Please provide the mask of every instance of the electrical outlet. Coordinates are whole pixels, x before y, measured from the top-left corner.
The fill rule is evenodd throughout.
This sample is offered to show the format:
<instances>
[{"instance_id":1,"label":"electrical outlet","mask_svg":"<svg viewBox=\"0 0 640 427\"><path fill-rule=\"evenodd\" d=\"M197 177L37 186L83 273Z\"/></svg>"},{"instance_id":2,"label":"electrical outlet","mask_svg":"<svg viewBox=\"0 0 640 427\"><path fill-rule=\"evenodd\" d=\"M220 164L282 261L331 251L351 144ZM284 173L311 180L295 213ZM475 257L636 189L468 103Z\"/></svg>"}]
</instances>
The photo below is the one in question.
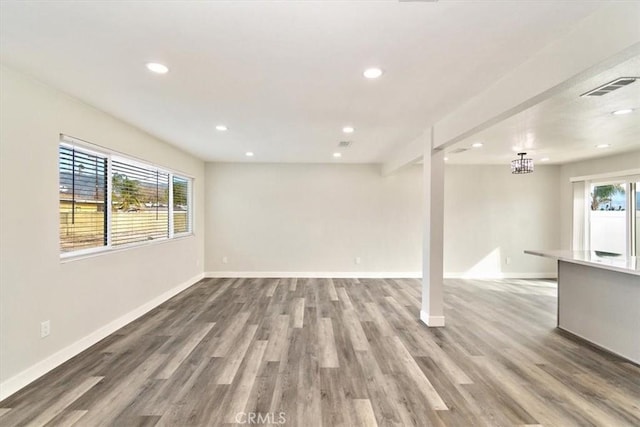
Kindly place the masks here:
<instances>
[{"instance_id":1,"label":"electrical outlet","mask_svg":"<svg viewBox=\"0 0 640 427\"><path fill-rule=\"evenodd\" d=\"M361 264L361 257L355 257L354 261L356 265L357 263L358 265Z\"/></svg>"},{"instance_id":2,"label":"electrical outlet","mask_svg":"<svg viewBox=\"0 0 640 427\"><path fill-rule=\"evenodd\" d=\"M223 264L227 264L228 262L228 258L227 256L223 256L222 258L222 262Z\"/></svg>"},{"instance_id":3,"label":"electrical outlet","mask_svg":"<svg viewBox=\"0 0 640 427\"><path fill-rule=\"evenodd\" d=\"M40 330L40 334L41 338L44 338L50 335L51 325L49 320L47 320L42 322L41 321Z\"/></svg>"},{"instance_id":4,"label":"electrical outlet","mask_svg":"<svg viewBox=\"0 0 640 427\"><path fill-rule=\"evenodd\" d=\"M511 263L511 257L506 257L505 260L505 264L510 265Z\"/></svg>"}]
</instances>

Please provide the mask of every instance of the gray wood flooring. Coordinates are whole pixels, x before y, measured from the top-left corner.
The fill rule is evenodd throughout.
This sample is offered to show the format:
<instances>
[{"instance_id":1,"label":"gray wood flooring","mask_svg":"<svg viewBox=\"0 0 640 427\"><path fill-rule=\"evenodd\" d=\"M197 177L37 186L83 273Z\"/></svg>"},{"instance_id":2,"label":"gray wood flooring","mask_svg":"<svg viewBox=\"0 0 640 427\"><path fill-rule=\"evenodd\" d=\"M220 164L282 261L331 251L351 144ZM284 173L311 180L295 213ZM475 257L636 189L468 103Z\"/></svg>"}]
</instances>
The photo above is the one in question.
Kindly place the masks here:
<instances>
[{"instance_id":1,"label":"gray wood flooring","mask_svg":"<svg viewBox=\"0 0 640 427\"><path fill-rule=\"evenodd\" d=\"M515 280L492 281L446 280L446 328L430 329L419 322L420 288L419 280L363 279L206 279L140 318L7 399L0 403L0 426L202 426L259 424L297 426L532 426L640 426L640 368L555 330L556 293L555 282Z\"/></svg>"}]
</instances>

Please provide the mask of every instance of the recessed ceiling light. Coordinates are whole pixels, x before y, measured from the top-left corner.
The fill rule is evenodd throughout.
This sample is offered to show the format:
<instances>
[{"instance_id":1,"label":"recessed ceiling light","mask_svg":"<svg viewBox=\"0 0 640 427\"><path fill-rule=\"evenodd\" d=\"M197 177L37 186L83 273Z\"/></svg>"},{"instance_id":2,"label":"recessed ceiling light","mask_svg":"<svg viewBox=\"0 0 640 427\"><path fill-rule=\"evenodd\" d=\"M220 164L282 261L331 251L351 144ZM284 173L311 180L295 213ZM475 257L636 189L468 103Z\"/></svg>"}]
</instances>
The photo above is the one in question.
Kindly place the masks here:
<instances>
[{"instance_id":1,"label":"recessed ceiling light","mask_svg":"<svg viewBox=\"0 0 640 427\"><path fill-rule=\"evenodd\" d=\"M448 157L444 157L444 161L448 161Z\"/></svg>"},{"instance_id":2,"label":"recessed ceiling light","mask_svg":"<svg viewBox=\"0 0 640 427\"><path fill-rule=\"evenodd\" d=\"M610 146L610 144L599 144L595 146L597 147L595 148L601 148L599 149L605 148L609 148Z\"/></svg>"},{"instance_id":3,"label":"recessed ceiling light","mask_svg":"<svg viewBox=\"0 0 640 427\"><path fill-rule=\"evenodd\" d=\"M216 130L221 131L226 131L228 130L227 126L223 125L217 125L215 128Z\"/></svg>"},{"instance_id":4,"label":"recessed ceiling light","mask_svg":"<svg viewBox=\"0 0 640 427\"><path fill-rule=\"evenodd\" d=\"M345 133L352 133L356 130L352 127L350 126L346 126L341 130Z\"/></svg>"},{"instance_id":5,"label":"recessed ceiling light","mask_svg":"<svg viewBox=\"0 0 640 427\"><path fill-rule=\"evenodd\" d=\"M546 157L542 158L539 160L542 162L546 162L550 160L550 158Z\"/></svg>"},{"instance_id":6,"label":"recessed ceiling light","mask_svg":"<svg viewBox=\"0 0 640 427\"><path fill-rule=\"evenodd\" d=\"M375 68L370 68L366 69L363 73L364 77L368 78L369 79L375 79L380 77L383 73L383 71L379 68L377 68L373 67Z\"/></svg>"},{"instance_id":7,"label":"recessed ceiling light","mask_svg":"<svg viewBox=\"0 0 640 427\"><path fill-rule=\"evenodd\" d=\"M248 152L247 152L244 154L248 157L253 157L254 155L254 153L250 151Z\"/></svg>"},{"instance_id":8,"label":"recessed ceiling light","mask_svg":"<svg viewBox=\"0 0 640 427\"><path fill-rule=\"evenodd\" d=\"M478 148L483 147L483 143L477 142L478 143L473 143L472 146L474 148Z\"/></svg>"},{"instance_id":9,"label":"recessed ceiling light","mask_svg":"<svg viewBox=\"0 0 640 427\"><path fill-rule=\"evenodd\" d=\"M169 70L167 66L159 63L147 63L146 65L147 69L155 73L160 74L166 74Z\"/></svg>"},{"instance_id":10,"label":"recessed ceiling light","mask_svg":"<svg viewBox=\"0 0 640 427\"><path fill-rule=\"evenodd\" d=\"M620 110L619 110L612 112L612 114L617 115L623 115L632 113L635 110L631 109L622 109Z\"/></svg>"},{"instance_id":11,"label":"recessed ceiling light","mask_svg":"<svg viewBox=\"0 0 640 427\"><path fill-rule=\"evenodd\" d=\"M339 152L334 152L333 155L334 158L341 158L342 156L343 155Z\"/></svg>"}]
</instances>

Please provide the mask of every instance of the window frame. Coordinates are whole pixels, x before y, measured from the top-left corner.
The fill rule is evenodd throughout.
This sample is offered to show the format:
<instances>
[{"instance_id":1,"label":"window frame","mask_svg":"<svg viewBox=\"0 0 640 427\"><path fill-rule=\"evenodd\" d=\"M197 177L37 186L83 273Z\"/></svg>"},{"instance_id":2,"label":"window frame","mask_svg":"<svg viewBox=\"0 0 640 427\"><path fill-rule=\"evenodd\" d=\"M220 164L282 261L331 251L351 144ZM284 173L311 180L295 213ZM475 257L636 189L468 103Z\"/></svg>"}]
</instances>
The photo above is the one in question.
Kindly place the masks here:
<instances>
[{"instance_id":1,"label":"window frame","mask_svg":"<svg viewBox=\"0 0 640 427\"><path fill-rule=\"evenodd\" d=\"M193 193L195 186L195 178L188 174L147 161L73 137L61 133L57 147L64 146L89 154L105 157L107 165L107 182L105 212L106 222L105 235L106 245L64 252L61 251L61 240L60 231L58 231L58 247L61 262L70 261L103 254L117 252L134 248L164 243L189 237L195 236L195 214ZM156 169L161 172L167 173L169 182L168 187L169 194L168 209L168 230L167 237L140 241L117 245L112 245L112 193L113 189L112 178L113 173L112 162L114 157L119 161L126 161L133 165ZM173 214L173 176L186 180L188 184L187 198L188 232L174 233ZM60 222L60 201L58 201L58 222ZM60 181L60 168L58 164L58 181Z\"/></svg>"}]
</instances>

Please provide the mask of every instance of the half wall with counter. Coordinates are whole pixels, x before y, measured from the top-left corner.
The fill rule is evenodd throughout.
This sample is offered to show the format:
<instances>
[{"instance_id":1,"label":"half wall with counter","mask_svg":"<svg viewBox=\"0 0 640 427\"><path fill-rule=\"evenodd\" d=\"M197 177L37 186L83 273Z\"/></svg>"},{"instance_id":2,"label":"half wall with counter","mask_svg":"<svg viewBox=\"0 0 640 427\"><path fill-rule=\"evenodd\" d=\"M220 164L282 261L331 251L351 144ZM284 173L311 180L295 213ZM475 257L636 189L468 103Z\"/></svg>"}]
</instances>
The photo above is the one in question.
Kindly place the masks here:
<instances>
[{"instance_id":1,"label":"half wall with counter","mask_svg":"<svg viewBox=\"0 0 640 427\"><path fill-rule=\"evenodd\" d=\"M552 258L558 260L558 327L629 360L640 365L640 266L638 257L626 257L593 251L565 251L555 250L549 251L527 250L527 254Z\"/></svg>"}]
</instances>

